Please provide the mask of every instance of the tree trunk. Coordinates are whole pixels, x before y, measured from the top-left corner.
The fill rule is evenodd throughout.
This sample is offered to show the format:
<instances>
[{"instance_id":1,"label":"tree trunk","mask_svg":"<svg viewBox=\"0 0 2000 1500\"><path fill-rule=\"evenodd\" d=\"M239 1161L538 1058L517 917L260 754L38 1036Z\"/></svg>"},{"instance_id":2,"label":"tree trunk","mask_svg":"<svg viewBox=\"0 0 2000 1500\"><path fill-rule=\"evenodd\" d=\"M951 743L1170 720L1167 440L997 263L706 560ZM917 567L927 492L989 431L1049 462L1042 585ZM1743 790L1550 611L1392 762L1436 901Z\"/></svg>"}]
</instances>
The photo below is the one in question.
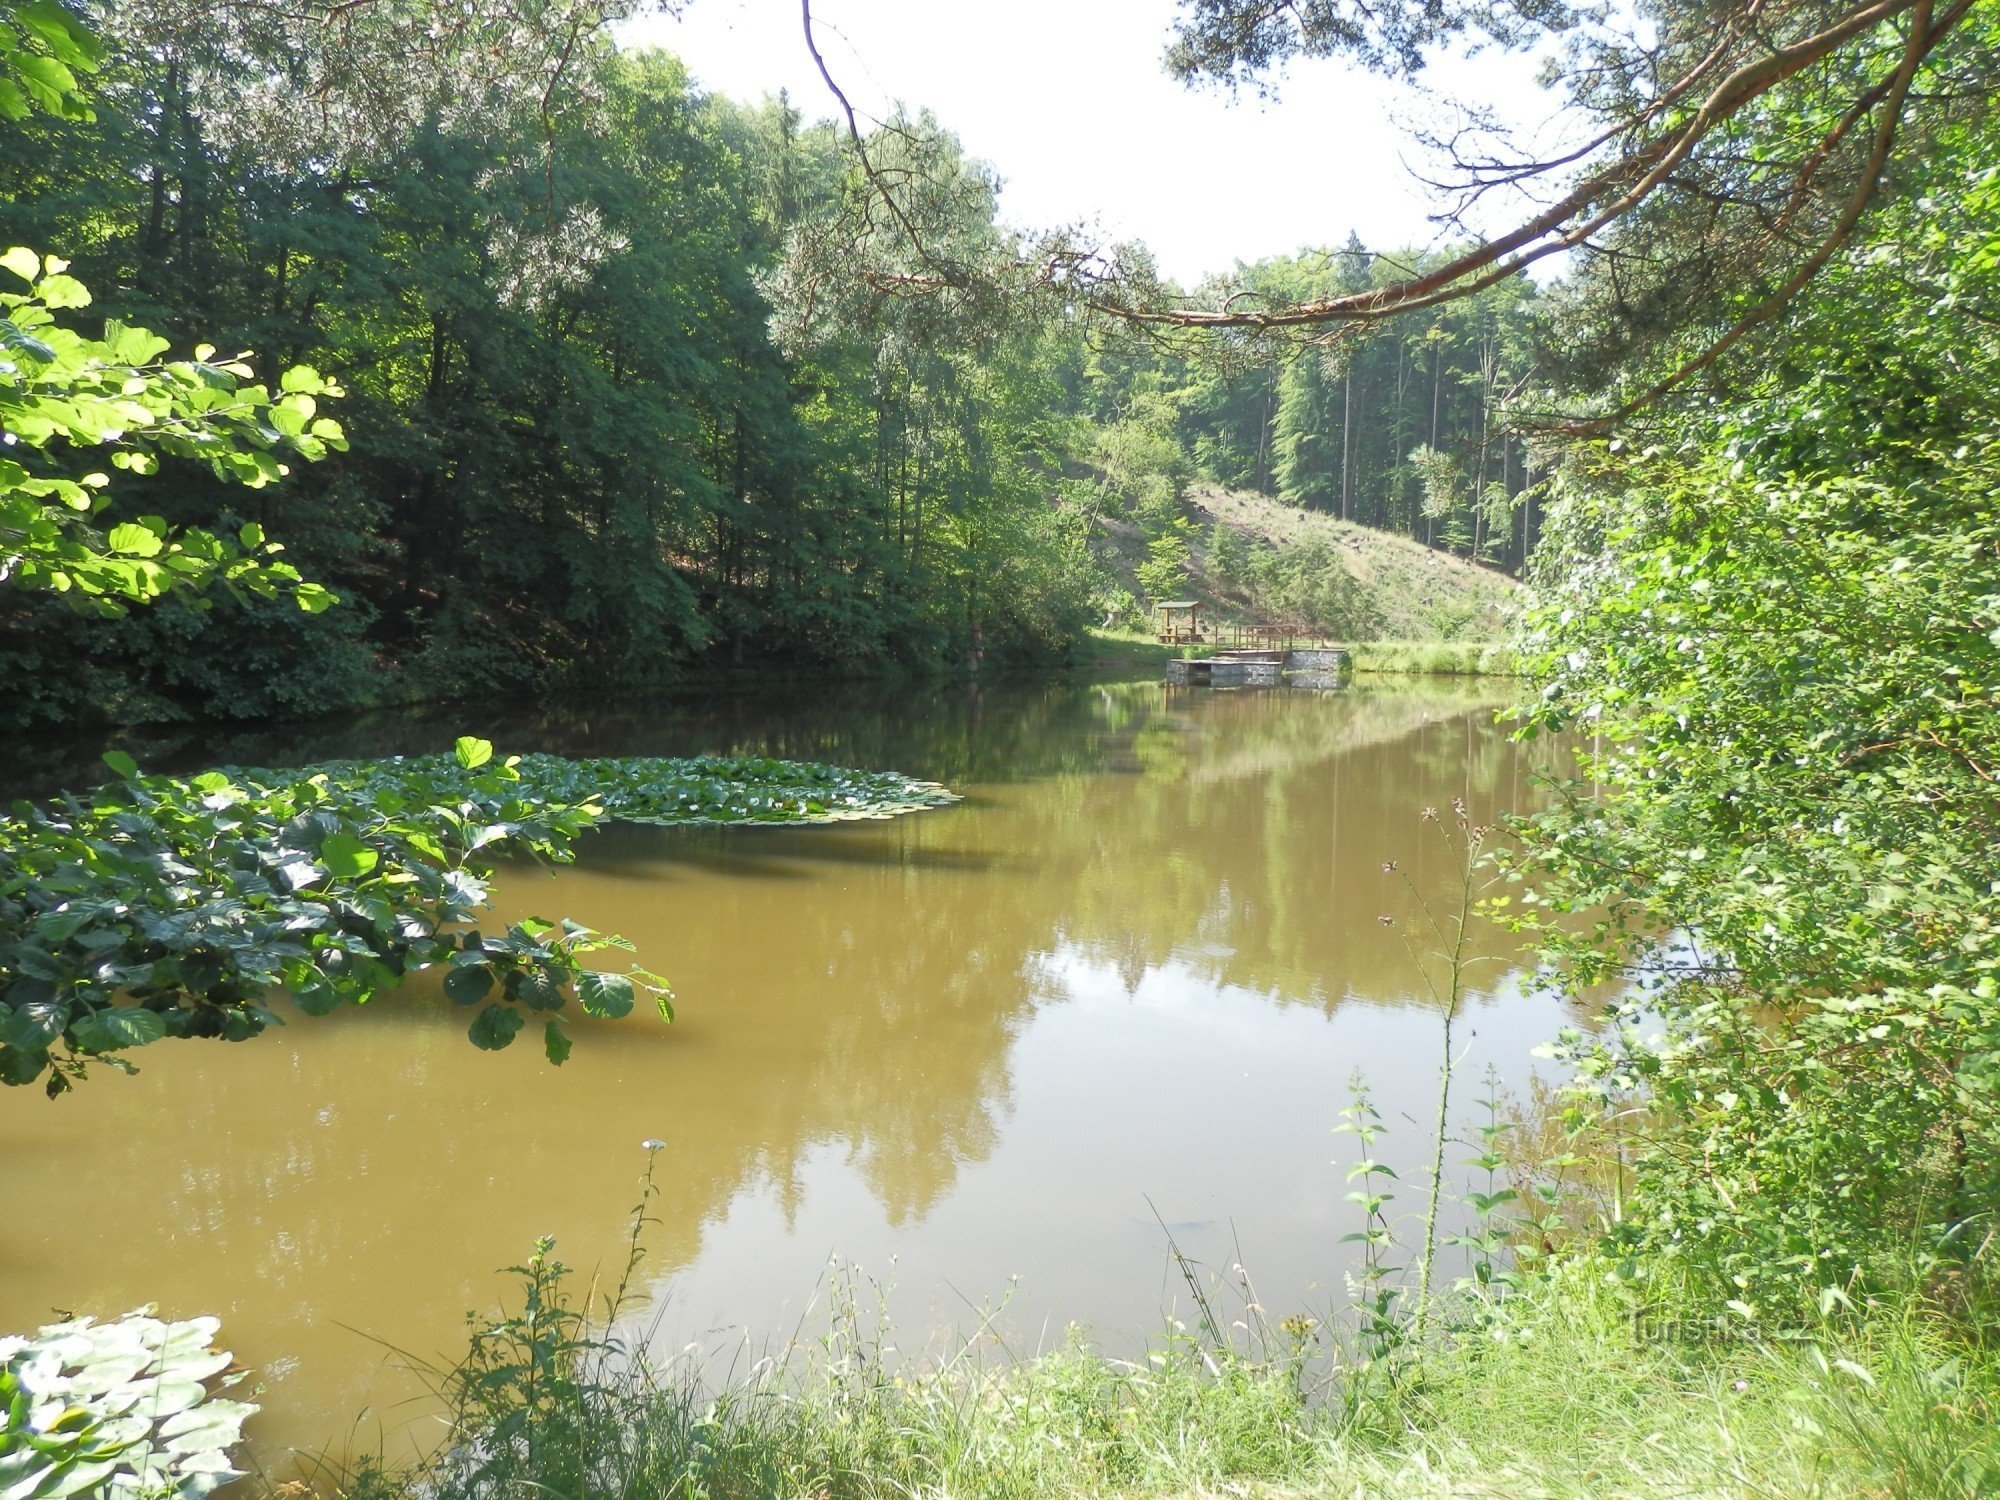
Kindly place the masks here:
<instances>
[{"instance_id":1,"label":"tree trunk","mask_svg":"<svg viewBox=\"0 0 2000 1500\"><path fill-rule=\"evenodd\" d=\"M1352 453L1354 438L1354 367L1357 356L1351 351L1345 374L1343 437L1340 514L1343 521L1351 520L1352 472Z\"/></svg>"}]
</instances>

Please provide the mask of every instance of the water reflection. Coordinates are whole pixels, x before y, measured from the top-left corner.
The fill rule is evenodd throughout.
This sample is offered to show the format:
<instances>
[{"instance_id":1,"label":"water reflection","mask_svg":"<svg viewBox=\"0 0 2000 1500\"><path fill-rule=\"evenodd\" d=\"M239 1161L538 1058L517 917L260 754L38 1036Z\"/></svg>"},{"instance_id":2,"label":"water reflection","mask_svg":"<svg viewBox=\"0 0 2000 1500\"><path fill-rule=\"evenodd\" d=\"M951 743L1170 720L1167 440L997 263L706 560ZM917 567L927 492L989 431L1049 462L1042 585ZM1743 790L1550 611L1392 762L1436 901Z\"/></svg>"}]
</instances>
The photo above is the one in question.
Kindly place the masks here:
<instances>
[{"instance_id":1,"label":"water reflection","mask_svg":"<svg viewBox=\"0 0 2000 1500\"><path fill-rule=\"evenodd\" d=\"M1398 935L1375 920L1393 897L1379 865L1394 858L1429 892L1450 878L1438 844L1420 837L1417 810L1465 794L1480 813L1527 806L1534 754L1508 742L1480 700L1426 693L1169 695L1144 684L1000 693L926 704L734 705L465 726L376 722L357 739L217 744L212 759L263 760L429 749L459 726L489 731L506 746L604 752L765 751L893 767L949 781L969 794L962 807L883 824L808 830L608 830L562 873L515 869L501 884L506 913L564 913L628 936L681 993L682 1021L581 1025L570 1065L553 1071L527 1046L496 1058L466 1045L460 1014L426 991L237 1047L160 1047L136 1080L109 1078L60 1104L1 1096L0 1193L16 1209L0 1227L0 1327L27 1327L57 1308L107 1313L151 1300L173 1315L218 1312L235 1349L266 1381L265 1450L336 1442L365 1403L395 1430L410 1386L355 1329L431 1356L461 1345L460 1313L500 1295L492 1274L549 1232L579 1266L615 1265L645 1137L664 1139L652 1264L669 1339L728 1323L783 1335L834 1250L898 1271L900 1312L913 1336L1022 1278L1013 1315L1029 1342L1071 1318L1137 1338L1161 1307L1159 1211L1194 1254L1252 1259L1268 1304L1286 1308L1339 1281L1346 1210L1330 1135L1346 1075L1363 1067L1393 1120L1429 1098L1436 1018L1412 1003L1419 979ZM1524 993L1504 938L1487 934L1493 963L1472 1017L1481 1053L1519 1080L1529 1047L1558 1024L1551 1003Z\"/></svg>"}]
</instances>

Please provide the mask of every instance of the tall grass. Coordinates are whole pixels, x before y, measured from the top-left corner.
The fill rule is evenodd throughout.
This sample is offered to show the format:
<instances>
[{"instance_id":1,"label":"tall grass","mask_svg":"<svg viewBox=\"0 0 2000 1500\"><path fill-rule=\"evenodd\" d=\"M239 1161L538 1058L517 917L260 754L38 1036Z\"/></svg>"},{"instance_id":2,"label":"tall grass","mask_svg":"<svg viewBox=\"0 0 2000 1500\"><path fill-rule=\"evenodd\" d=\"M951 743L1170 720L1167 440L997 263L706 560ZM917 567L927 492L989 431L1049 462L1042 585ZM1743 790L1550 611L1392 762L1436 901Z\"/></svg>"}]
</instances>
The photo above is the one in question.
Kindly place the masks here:
<instances>
[{"instance_id":1,"label":"tall grass","mask_svg":"<svg viewBox=\"0 0 2000 1500\"><path fill-rule=\"evenodd\" d=\"M1387 1217L1371 1209L1371 1238L1345 1326L1267 1317L1245 1272L1208 1276L1173 1251L1193 1303L1193 1326L1169 1320L1143 1358L1111 1359L1074 1329L1061 1349L1029 1360L1004 1356L986 1326L940 1356L900 1358L878 1289L837 1268L819 1333L751 1362L724 1367L712 1349L655 1357L652 1333L634 1320L632 1290L653 1197L650 1160L626 1262L610 1291L578 1287L546 1241L519 1267L517 1309L476 1332L458 1364L430 1370L453 1440L426 1463L396 1469L359 1463L328 1487L355 1500L792 1500L963 1500L1220 1495L1542 1497L1546 1500L1966 1500L2000 1493L2000 1354L1962 1307L1942 1316L1918 1298L1831 1310L1818 1324L1783 1329L1675 1320L1672 1286L1633 1287L1584 1252L1535 1275L1491 1275L1492 1237L1463 1237L1467 1274L1421 1298L1426 1332L1417 1333L1416 1284L1391 1290ZM1382 1122L1361 1095L1346 1114L1367 1155ZM1474 1142L1476 1167L1494 1162L1491 1090L1488 1122Z\"/></svg>"},{"instance_id":2,"label":"tall grass","mask_svg":"<svg viewBox=\"0 0 2000 1500\"><path fill-rule=\"evenodd\" d=\"M359 1470L342 1488L357 1500L550 1496L704 1500L888 1500L1286 1493L1426 1497L1768 1497L1772 1500L1971 1500L2000 1486L2000 1372L1990 1352L1956 1342L1913 1307L1875 1309L1857 1319L1766 1342L1666 1337L1633 1319L1625 1300L1579 1265L1512 1302L1505 1320L1445 1317L1452 1330L1355 1401L1340 1399L1356 1368L1272 1349L1230 1348L1176 1326L1140 1361L1110 1360L1081 1340L1029 1362L988 1362L967 1350L899 1370L854 1300L837 1304L816 1344L717 1383L692 1359L656 1366L631 1347L600 1344L565 1369L545 1369L534 1441L502 1412L459 1430L459 1444L417 1470Z\"/></svg>"}]
</instances>

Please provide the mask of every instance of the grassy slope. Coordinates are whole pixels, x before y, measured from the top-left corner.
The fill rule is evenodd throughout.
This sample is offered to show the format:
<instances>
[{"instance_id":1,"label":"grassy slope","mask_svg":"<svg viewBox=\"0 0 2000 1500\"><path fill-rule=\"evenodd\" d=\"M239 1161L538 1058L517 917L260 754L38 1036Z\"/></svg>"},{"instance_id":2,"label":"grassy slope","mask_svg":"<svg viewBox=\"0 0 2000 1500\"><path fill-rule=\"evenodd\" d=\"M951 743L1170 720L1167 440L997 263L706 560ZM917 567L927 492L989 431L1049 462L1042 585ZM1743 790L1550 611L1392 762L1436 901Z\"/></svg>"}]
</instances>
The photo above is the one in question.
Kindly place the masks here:
<instances>
[{"instance_id":1,"label":"grassy slope","mask_svg":"<svg viewBox=\"0 0 2000 1500\"><path fill-rule=\"evenodd\" d=\"M1198 484L1189 491L1185 507L1195 527L1193 592L1212 603L1224 618L1254 622L1258 613L1208 572L1205 559L1212 526L1226 524L1254 543L1284 548L1317 534L1334 544L1347 572L1366 588L1382 626L1380 640L1347 642L1359 672L1466 675L1509 675L1514 667L1502 640L1522 587L1503 574L1427 548L1409 538L1298 509L1257 493ZM1101 629L1092 631L1079 654L1079 663L1094 672L1159 671L1171 652L1157 643L1149 629ZM1100 552L1127 589L1138 596L1136 568L1145 555L1145 536L1138 528L1114 519L1100 522Z\"/></svg>"},{"instance_id":2,"label":"grassy slope","mask_svg":"<svg viewBox=\"0 0 2000 1500\"><path fill-rule=\"evenodd\" d=\"M1210 526L1219 520L1249 539L1283 547L1316 533L1337 545L1348 573L1369 589L1383 622L1382 637L1397 640L1431 640L1446 637L1465 640L1490 640L1505 637L1505 626L1521 587L1504 574L1425 547L1410 538L1292 507L1257 493L1197 485L1187 499L1202 542L1195 559L1200 566Z\"/></svg>"},{"instance_id":3,"label":"grassy slope","mask_svg":"<svg viewBox=\"0 0 2000 1500\"><path fill-rule=\"evenodd\" d=\"M1073 664L1094 676L1109 677L1162 674L1169 658L1180 654L1179 650L1161 644L1153 634L1139 630L1119 628L1094 628L1088 631L1076 650Z\"/></svg>"},{"instance_id":4,"label":"grassy slope","mask_svg":"<svg viewBox=\"0 0 2000 1500\"><path fill-rule=\"evenodd\" d=\"M1252 613L1240 598L1222 590L1206 570L1207 541L1214 523L1226 524L1251 540L1283 548L1317 533L1336 545L1347 571L1369 591L1387 639L1492 641L1506 637L1508 616L1520 593L1520 585L1503 574L1427 548L1409 538L1295 508L1254 492L1228 491L1203 483L1190 488L1185 505L1195 528L1195 593L1218 604L1230 618L1252 619ZM1100 530L1106 556L1126 588L1138 595L1135 568L1144 556L1144 537L1135 527L1108 520Z\"/></svg>"}]
</instances>

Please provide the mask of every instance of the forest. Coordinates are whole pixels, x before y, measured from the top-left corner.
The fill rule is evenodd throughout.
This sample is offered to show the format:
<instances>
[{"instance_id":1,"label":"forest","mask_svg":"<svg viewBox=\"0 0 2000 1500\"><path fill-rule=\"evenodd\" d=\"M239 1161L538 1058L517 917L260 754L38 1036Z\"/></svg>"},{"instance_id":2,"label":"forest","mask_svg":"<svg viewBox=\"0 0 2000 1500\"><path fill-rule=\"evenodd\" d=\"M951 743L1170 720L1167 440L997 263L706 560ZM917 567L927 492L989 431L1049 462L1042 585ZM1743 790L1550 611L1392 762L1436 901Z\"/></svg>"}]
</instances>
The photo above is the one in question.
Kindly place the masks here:
<instances>
[{"instance_id":1,"label":"forest","mask_svg":"<svg viewBox=\"0 0 2000 1500\"><path fill-rule=\"evenodd\" d=\"M0 239L64 258L100 317L246 356L258 375L302 365L339 384L326 406L348 444L251 493L174 460L147 484L147 509L173 526L259 527L342 607L306 614L284 600L216 596L102 619L14 590L0 604L0 664L19 687L0 712L13 728L152 718L257 718L528 685L662 684L700 663L800 662L857 671L954 667L974 637L1000 660L1059 661L1107 614L1144 612L1102 564L1093 518L1136 514L1150 535L1170 531L1181 488L1197 473L1518 569L1531 521L1513 510L1531 475L1521 446L1497 435L1498 388L1525 359L1527 282L1375 339L1353 359L1313 347L1233 373L1237 360L960 298L924 303L822 287L810 254L857 211L839 136L780 98L752 107L705 95L671 56L597 48L550 80L548 107L395 114L303 143L267 113L211 103L254 91L262 43L193 8L133 4L107 10L89 119L30 111L0 132ZM946 235L996 263L1018 252L997 217L993 176L929 118L880 128L902 150L918 132ZM1369 277L1367 258L1351 252L1246 268L1249 277L1294 291Z\"/></svg>"},{"instance_id":2,"label":"forest","mask_svg":"<svg viewBox=\"0 0 2000 1500\"><path fill-rule=\"evenodd\" d=\"M1661 0L1633 19L1550 0L1475 6L1184 0L1164 65L1189 86L1254 92L1315 61L1409 79L1442 50L1543 45L1585 144L1539 157L1466 131L1455 164L1471 197L1526 181L1545 192L1514 229L1410 251L1343 238L1173 285L1142 247L1020 231L941 116L712 97L672 55L614 44L619 5L531 0L490 7L25 1L0 20L0 419L0 723L10 730L291 718L398 703L631 692L800 661L853 678L1054 665L1196 584L1350 639L1379 617L1331 546L1258 550L1193 508L1213 488L1371 532L1519 585L1511 680L1476 712L1575 764L1494 810L1468 717L1442 795L1406 810L1429 854L1365 860L1418 902L1409 991L1439 1030L1434 1095L1389 1109L1358 1079L1337 1123L1353 1220L1337 1312L1270 1318L1249 1287L1232 1323L1155 1212L1188 1295L1156 1349L1114 1360L1081 1331L1035 1356L901 1364L849 1299L797 1381L778 1360L719 1387L618 1334L670 1143L650 1136L624 1280L583 1293L545 1240L514 1270L519 1297L438 1379L455 1440L408 1469L362 1463L332 1486L352 1496L1300 1493L1964 1497L2000 1488L2000 511L2000 12L1978 0ZM1276 731L1234 762L1172 696L1153 723L1107 690L1092 708L1116 721L974 790L761 757L505 756L474 735L446 754L153 777L117 750L105 786L16 807L0 827L0 1079L57 1095L128 1088L126 1052L166 1039L260 1037L279 989L315 1018L432 968L490 1052L536 1020L551 1064L570 1057L563 1003L621 1025L642 991L673 1012L667 976L584 964L622 939L532 916L478 928L508 851L562 863L589 826L1002 817L1037 787L1074 797L1091 756L1189 820L1309 753ZM1193 967L1237 958L1225 937L1261 894L1297 924L1413 924L1242 869L1213 887L1179 847L1147 849ZM60 1391L58 1364L134 1358L201 1404L213 1327L111 1324L1 1347L0 1394ZM129 1411L30 1407L0 1430L0 1491L82 1493L119 1463ZM1469 1124L1456 1027L1529 990L1565 1007L1540 1054L1559 1071ZM989 844L824 856L850 882L891 871L895 921L923 880L996 879L1035 866L996 833ZM1061 948L1069 908L1007 982L1094 963L1128 983L1107 1011L1136 1017L1173 960ZM1305 844L1306 889L1358 833L1290 826L1277 791L1235 802L1243 848ZM180 1449L220 1475L248 1409L220 1399ZM1382 740L1442 757L1429 701L1379 714ZM674 880L738 871L721 843L678 849ZM1525 948L1533 975L1476 990L1470 968ZM997 1132L1033 1092L986 1080ZM139 1476L207 1492L184 1457ZM1441 1211L1459 1147L1477 1184ZM1415 1162L1387 1152L1423 1110Z\"/></svg>"}]
</instances>

